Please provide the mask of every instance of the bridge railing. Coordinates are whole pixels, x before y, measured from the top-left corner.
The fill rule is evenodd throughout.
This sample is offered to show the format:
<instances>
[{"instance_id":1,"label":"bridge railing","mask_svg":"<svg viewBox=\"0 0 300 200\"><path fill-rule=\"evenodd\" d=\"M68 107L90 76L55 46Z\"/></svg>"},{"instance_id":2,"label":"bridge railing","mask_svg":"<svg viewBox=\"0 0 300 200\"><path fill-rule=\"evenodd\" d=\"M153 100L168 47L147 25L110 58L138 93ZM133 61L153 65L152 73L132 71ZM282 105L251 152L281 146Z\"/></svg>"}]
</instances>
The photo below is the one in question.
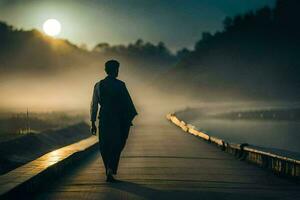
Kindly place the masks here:
<instances>
[{"instance_id":1,"label":"bridge railing","mask_svg":"<svg viewBox=\"0 0 300 200\"><path fill-rule=\"evenodd\" d=\"M86 157L89 153L97 149L97 145L98 141L97 137L93 136L90 137L69 145L50 152L34 160L11 171L7 173L0 176L0 199L17 199L20 197L18 195L20 191L24 191L31 192L35 191L42 183L61 175L69 166L73 165L82 158Z\"/></svg>"},{"instance_id":2,"label":"bridge railing","mask_svg":"<svg viewBox=\"0 0 300 200\"><path fill-rule=\"evenodd\" d=\"M196 129L193 125L187 123L179 119L173 114L169 114L165 117L173 123L178 126L184 131L188 133L201 138L206 141L216 145L222 150L232 154L236 157L241 160L245 160L249 162L272 171L277 174L280 175L294 178L299 180L300 176L300 160L298 160L269 152L257 149L246 143L240 144L231 143L222 139L208 135L208 134Z\"/></svg>"}]
</instances>

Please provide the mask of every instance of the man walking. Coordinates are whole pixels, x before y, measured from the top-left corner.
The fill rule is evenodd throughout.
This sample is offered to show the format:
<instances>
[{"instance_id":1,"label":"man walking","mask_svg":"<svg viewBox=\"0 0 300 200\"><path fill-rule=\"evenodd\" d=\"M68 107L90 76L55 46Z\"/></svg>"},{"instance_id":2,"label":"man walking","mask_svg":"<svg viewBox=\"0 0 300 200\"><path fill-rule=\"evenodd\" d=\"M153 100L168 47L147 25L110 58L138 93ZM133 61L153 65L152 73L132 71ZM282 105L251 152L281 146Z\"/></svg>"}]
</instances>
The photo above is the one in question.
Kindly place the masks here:
<instances>
[{"instance_id":1,"label":"man walking","mask_svg":"<svg viewBox=\"0 0 300 200\"><path fill-rule=\"evenodd\" d=\"M99 143L100 151L106 171L107 178L106 182L115 182L113 175L117 174L118 165L121 153L126 143L129 132L130 126L132 126L132 121L137 114L135 107L124 82L117 79L119 68L119 62L115 60L110 60L105 63L105 70L107 74L106 78L96 83L94 87L93 95L91 105L91 123L92 125L91 130L92 134L96 134L96 127L95 122L97 117L98 105L100 105L99 117Z\"/></svg>"}]
</instances>

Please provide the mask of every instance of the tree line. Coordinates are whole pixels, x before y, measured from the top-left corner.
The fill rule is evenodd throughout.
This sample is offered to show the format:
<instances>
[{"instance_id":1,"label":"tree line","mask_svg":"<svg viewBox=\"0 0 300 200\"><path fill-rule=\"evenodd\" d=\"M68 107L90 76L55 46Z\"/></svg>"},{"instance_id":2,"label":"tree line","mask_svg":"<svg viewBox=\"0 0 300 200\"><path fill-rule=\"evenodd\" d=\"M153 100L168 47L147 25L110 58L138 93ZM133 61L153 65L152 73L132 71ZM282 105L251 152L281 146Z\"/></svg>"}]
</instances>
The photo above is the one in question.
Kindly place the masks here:
<instances>
[{"instance_id":1,"label":"tree line","mask_svg":"<svg viewBox=\"0 0 300 200\"><path fill-rule=\"evenodd\" d=\"M232 17L226 17L223 22L223 30L214 33L206 32L202 32L202 38L195 45L193 50L184 49L180 51L181 57L175 68L164 75L167 79L163 85L173 85L177 83L185 88L193 88L192 93L201 95L213 99L221 95L229 100L241 97L253 99L300 99L300 28L299 24L300 14L300 1L294 0L278 0L274 8L266 7Z\"/></svg>"}]
</instances>

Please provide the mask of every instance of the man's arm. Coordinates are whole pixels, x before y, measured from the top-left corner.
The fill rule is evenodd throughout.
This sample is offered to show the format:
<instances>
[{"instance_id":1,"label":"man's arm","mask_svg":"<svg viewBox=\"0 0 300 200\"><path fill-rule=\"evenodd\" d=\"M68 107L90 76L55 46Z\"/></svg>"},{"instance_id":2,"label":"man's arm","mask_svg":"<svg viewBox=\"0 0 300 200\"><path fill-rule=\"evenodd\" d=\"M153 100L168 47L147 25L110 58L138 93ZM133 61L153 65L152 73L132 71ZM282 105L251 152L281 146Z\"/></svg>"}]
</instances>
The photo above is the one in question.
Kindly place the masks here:
<instances>
[{"instance_id":1,"label":"man's arm","mask_svg":"<svg viewBox=\"0 0 300 200\"><path fill-rule=\"evenodd\" d=\"M98 89L98 84L95 84L94 88L93 93L91 104L90 110L91 124L91 133L95 135L97 131L97 127L96 127L95 123L97 116L99 100Z\"/></svg>"}]
</instances>

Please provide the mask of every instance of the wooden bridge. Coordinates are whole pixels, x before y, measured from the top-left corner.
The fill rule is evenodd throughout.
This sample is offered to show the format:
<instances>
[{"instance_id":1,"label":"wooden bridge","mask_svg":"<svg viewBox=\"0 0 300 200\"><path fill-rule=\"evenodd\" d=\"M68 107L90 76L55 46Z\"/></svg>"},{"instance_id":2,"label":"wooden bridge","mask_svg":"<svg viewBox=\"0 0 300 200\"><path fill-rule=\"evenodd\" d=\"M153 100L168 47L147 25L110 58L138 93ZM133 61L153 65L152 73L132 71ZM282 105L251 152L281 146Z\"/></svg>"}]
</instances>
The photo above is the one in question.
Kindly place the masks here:
<instances>
[{"instance_id":1,"label":"wooden bridge","mask_svg":"<svg viewBox=\"0 0 300 200\"><path fill-rule=\"evenodd\" d=\"M119 172L116 178L122 181L118 183L105 183L105 172L99 152L94 150L87 153L75 162L70 162L62 167L57 167L50 175L32 181L24 187L19 183L21 189L15 189L11 180L15 176L15 183L19 180L13 172L5 177L0 177L0 191L5 199L13 198L34 199L51 199L55 200L62 199L93 199L97 200L106 199L217 199L289 199L293 200L300 199L300 187L297 182L276 176L271 172L237 159L228 153L221 151L214 146L196 137L185 133L179 128L166 120L164 121L139 124L133 127L126 147L121 158ZM86 150L76 147L66 149L44 158L44 162L50 161L42 167L41 171L46 170L61 160L67 160L74 148L80 151ZM43 177L33 169L28 179L32 176ZM92 146L95 142L95 138L89 141ZM59 154L63 158L52 159ZM22 170L19 169L19 174L22 178ZM36 168L40 167L36 164ZM27 179L23 177L23 181Z\"/></svg>"}]
</instances>

